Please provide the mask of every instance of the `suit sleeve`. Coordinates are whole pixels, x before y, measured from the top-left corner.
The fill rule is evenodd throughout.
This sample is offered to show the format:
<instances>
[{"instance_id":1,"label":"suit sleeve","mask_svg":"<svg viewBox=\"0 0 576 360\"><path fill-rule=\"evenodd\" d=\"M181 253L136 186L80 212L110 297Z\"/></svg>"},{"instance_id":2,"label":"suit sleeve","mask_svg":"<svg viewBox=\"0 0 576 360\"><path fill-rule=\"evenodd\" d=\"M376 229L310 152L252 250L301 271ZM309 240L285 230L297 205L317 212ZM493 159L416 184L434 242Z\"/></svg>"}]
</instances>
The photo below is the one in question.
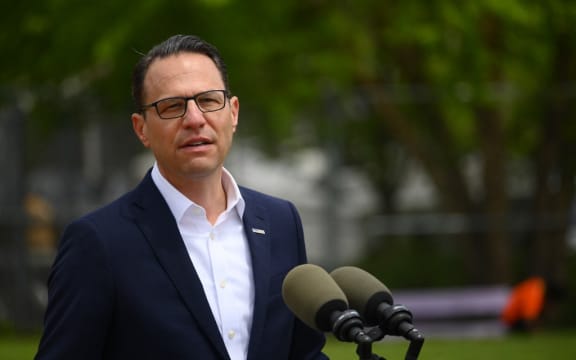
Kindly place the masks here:
<instances>
[{"instance_id":1,"label":"suit sleeve","mask_svg":"<svg viewBox=\"0 0 576 360\"><path fill-rule=\"evenodd\" d=\"M328 358L322 351L326 340L324 334L312 328L305 324L297 318L295 320L293 330L292 343L290 359L295 360L327 360ZM307 262L307 258L302 225L300 217L294 205L290 203L290 208L294 216L297 229L298 238L297 240L300 263L302 264Z\"/></svg>"},{"instance_id":2,"label":"suit sleeve","mask_svg":"<svg viewBox=\"0 0 576 360\"><path fill-rule=\"evenodd\" d=\"M86 220L81 220L70 225L64 232L48 281L48 302L44 322L44 330L35 360L102 359L105 349L106 334L113 308L113 284L108 256L95 226Z\"/></svg>"}]
</instances>

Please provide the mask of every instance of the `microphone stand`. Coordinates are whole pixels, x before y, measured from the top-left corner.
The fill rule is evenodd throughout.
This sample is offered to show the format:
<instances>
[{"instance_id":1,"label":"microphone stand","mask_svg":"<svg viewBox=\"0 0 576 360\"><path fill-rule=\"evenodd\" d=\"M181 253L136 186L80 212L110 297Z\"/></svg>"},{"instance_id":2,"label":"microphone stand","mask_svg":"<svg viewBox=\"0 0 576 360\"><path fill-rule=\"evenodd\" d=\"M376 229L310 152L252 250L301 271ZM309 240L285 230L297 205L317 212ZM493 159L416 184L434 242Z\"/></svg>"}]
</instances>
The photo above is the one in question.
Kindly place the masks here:
<instances>
[{"instance_id":1,"label":"microphone stand","mask_svg":"<svg viewBox=\"0 0 576 360\"><path fill-rule=\"evenodd\" d=\"M385 335L400 335L411 342L405 356L405 360L417 360L424 342L424 336L412 325L412 314L404 305L386 306L384 312L387 326L379 326L363 329L364 336L357 338L357 348L356 352L359 356L359 360L387 360L377 355L372 353L372 346L373 342L383 339Z\"/></svg>"},{"instance_id":2,"label":"microphone stand","mask_svg":"<svg viewBox=\"0 0 576 360\"><path fill-rule=\"evenodd\" d=\"M416 360L418 357L424 342L424 338L420 333L416 332L415 331L413 335L411 338L409 347L406 354L405 360Z\"/></svg>"},{"instance_id":3,"label":"microphone stand","mask_svg":"<svg viewBox=\"0 0 576 360\"><path fill-rule=\"evenodd\" d=\"M361 337L357 343L357 347L356 352L359 357L359 360L386 360L385 358L373 353L372 350L372 346L373 342L383 339L385 335L383 331L380 328L377 327L373 328L365 329L365 334L368 336ZM425 339L415 328L406 338L410 340L409 346L405 356L405 360L417 360Z\"/></svg>"},{"instance_id":4,"label":"microphone stand","mask_svg":"<svg viewBox=\"0 0 576 360\"><path fill-rule=\"evenodd\" d=\"M372 352L372 345L374 341L378 341L384 337L384 333L377 327L364 330L367 336L357 343L357 347L356 352L359 356L359 360L386 360L386 359L377 355Z\"/></svg>"},{"instance_id":5,"label":"microphone stand","mask_svg":"<svg viewBox=\"0 0 576 360\"><path fill-rule=\"evenodd\" d=\"M377 355L373 353L372 352L372 347L370 343L366 344L358 344L358 346L356 352L359 356L359 360L386 360L386 359Z\"/></svg>"}]
</instances>

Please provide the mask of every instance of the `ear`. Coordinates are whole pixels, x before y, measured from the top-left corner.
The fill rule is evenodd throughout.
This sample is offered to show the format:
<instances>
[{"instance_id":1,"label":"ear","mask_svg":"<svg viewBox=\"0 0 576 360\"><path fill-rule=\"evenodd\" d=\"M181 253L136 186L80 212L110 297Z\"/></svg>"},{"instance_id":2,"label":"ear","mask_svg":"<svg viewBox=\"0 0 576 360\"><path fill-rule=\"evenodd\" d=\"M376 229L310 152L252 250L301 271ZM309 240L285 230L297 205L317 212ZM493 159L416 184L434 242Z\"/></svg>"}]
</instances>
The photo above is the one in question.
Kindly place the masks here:
<instances>
[{"instance_id":1,"label":"ear","mask_svg":"<svg viewBox=\"0 0 576 360\"><path fill-rule=\"evenodd\" d=\"M239 112L239 101L238 97L234 96L230 98L230 106L231 110L232 124L233 130L235 133L238 124Z\"/></svg>"},{"instance_id":2,"label":"ear","mask_svg":"<svg viewBox=\"0 0 576 360\"><path fill-rule=\"evenodd\" d=\"M146 134L147 132L147 123L142 114L137 113L133 113L131 116L132 123L133 129L136 135L144 146L148 148L150 144Z\"/></svg>"}]
</instances>

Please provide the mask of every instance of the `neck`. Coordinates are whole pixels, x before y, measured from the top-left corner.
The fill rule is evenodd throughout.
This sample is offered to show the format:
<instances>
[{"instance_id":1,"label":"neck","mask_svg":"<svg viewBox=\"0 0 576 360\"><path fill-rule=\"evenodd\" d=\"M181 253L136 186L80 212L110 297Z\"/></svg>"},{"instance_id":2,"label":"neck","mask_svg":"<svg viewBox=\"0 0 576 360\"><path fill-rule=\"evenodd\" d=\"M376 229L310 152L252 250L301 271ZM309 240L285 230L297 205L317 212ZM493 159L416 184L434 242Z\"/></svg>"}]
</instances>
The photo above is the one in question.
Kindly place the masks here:
<instances>
[{"instance_id":1,"label":"neck","mask_svg":"<svg viewBox=\"0 0 576 360\"><path fill-rule=\"evenodd\" d=\"M219 215L225 211L227 206L227 196L224 190L221 180L213 184L212 183L208 184L202 183L190 184L189 191L182 193L191 200L205 209L207 218L210 223L213 224L217 221Z\"/></svg>"},{"instance_id":2,"label":"neck","mask_svg":"<svg viewBox=\"0 0 576 360\"><path fill-rule=\"evenodd\" d=\"M208 221L212 224L216 222L220 214L226 210L227 204L227 196L222 183L222 169L207 176L178 178L167 177L163 174L164 177L177 189L189 199L205 209Z\"/></svg>"}]
</instances>

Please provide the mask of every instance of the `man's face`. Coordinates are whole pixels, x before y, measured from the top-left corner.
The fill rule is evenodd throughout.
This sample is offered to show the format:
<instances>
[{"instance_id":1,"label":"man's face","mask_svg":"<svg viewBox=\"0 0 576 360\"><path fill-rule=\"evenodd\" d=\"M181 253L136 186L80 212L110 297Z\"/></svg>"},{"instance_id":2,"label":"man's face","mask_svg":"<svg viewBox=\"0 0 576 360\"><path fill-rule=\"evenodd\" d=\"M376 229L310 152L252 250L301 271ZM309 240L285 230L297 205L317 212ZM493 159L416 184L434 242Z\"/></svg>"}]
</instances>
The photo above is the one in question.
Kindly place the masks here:
<instances>
[{"instance_id":1,"label":"man's face","mask_svg":"<svg viewBox=\"0 0 576 360\"><path fill-rule=\"evenodd\" d=\"M188 179L198 179L219 173L230 148L238 120L239 101L233 96L220 111L202 113L193 100L188 101L186 114L180 118L168 119L160 119L154 107L146 108L145 117L139 113L132 114L133 129L143 144L152 150L161 173L174 185L179 184ZM148 104L168 97L189 97L208 90L225 90L223 80L216 66L210 58L202 54L192 53L181 53L166 58L155 60L150 66L144 81L144 103Z\"/></svg>"}]
</instances>

